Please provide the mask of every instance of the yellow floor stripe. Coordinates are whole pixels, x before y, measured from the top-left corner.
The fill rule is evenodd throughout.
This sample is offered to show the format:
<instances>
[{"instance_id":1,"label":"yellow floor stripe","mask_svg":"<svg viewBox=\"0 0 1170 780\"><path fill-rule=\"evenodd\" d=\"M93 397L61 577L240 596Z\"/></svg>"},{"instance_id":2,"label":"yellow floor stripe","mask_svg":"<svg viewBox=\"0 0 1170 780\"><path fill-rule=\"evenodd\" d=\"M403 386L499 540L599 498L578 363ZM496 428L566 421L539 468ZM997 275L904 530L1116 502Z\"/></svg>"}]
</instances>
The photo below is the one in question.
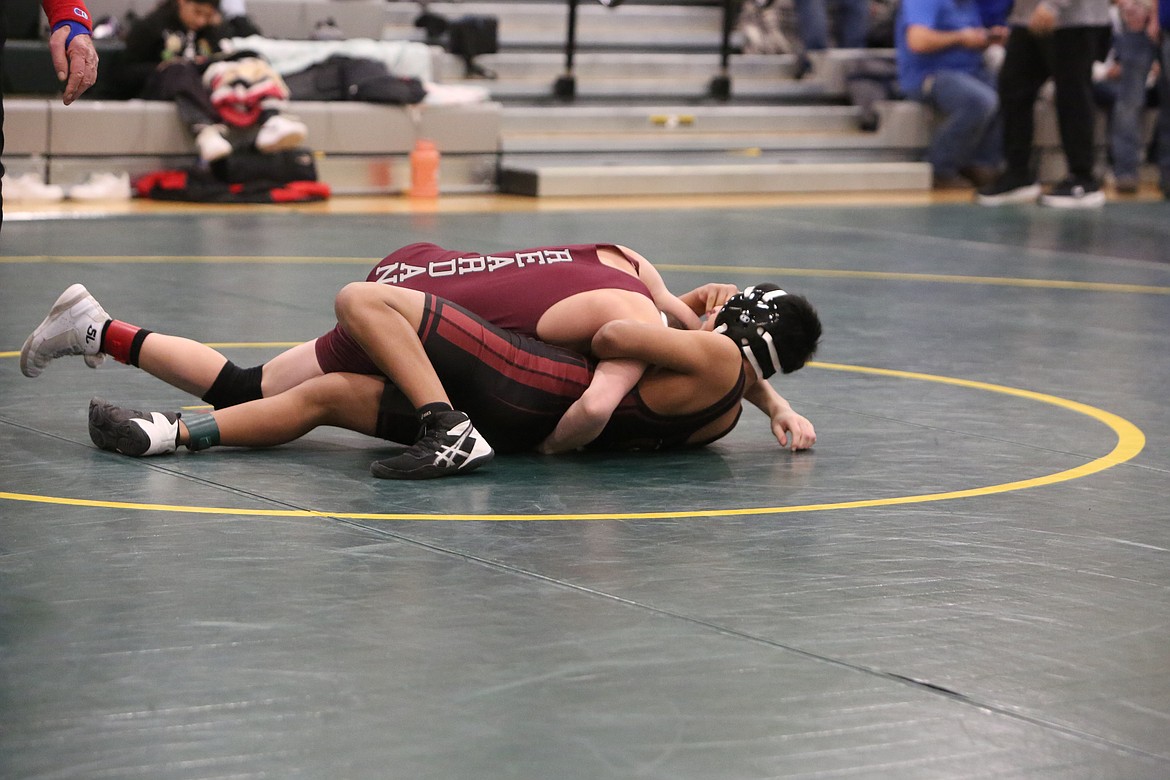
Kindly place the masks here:
<instances>
[{"instance_id":1,"label":"yellow floor stripe","mask_svg":"<svg viewBox=\"0 0 1170 780\"><path fill-rule=\"evenodd\" d=\"M1170 286L1028 278L952 275L925 273L866 271L844 269L827 269L699 264L655 263L659 270L686 272L754 274L774 279L788 277L815 278L837 278L998 286L1139 294L1170 295ZM353 265L370 266L377 259L368 257L256 256L226 256L30 256L0 257L0 263L63 263L133 264L140 263Z\"/></svg>"}]
</instances>

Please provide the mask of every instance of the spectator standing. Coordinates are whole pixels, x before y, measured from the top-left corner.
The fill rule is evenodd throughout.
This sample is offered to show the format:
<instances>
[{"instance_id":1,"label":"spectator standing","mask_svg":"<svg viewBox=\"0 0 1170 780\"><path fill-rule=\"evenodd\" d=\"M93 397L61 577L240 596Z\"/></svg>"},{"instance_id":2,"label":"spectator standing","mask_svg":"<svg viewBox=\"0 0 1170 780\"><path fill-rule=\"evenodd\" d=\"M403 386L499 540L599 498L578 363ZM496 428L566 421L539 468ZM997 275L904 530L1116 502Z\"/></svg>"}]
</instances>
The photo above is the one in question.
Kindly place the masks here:
<instances>
[{"instance_id":1,"label":"spectator standing","mask_svg":"<svg viewBox=\"0 0 1170 780\"><path fill-rule=\"evenodd\" d=\"M1094 139L1095 113L1092 92L1092 68L1098 43L1109 24L1109 0L1017 0L1009 18L1010 31L998 85L1004 132L1005 170L997 181L980 190L976 201L989 206L1032 201L1038 197L1043 205L1068 208L1100 207L1106 200L1094 173L1095 151ZM1067 164L1067 177L1042 196L1033 162L1035 101L1042 85L1050 78L1054 81L1056 110L1062 150Z\"/></svg>"},{"instance_id":2,"label":"spectator standing","mask_svg":"<svg viewBox=\"0 0 1170 780\"><path fill-rule=\"evenodd\" d=\"M1158 11L1152 31L1159 42L1161 67L1158 82L1158 95L1159 103L1157 131L1159 155L1160 185L1164 197L1170 201L1170 0L1158 0Z\"/></svg>"},{"instance_id":3,"label":"spectator standing","mask_svg":"<svg viewBox=\"0 0 1170 780\"><path fill-rule=\"evenodd\" d=\"M65 105L69 105L97 81L98 56L92 41L92 22L83 0L43 0L42 6L51 26L49 46L52 61L59 80L64 83L62 99ZM3 56L7 35L6 10L9 6L9 0L0 0L0 71L3 67ZM4 170L2 159L4 144L3 126L4 118L2 84L0 84L0 183L3 179ZM2 184L0 184L0 229L3 222L3 201Z\"/></svg>"},{"instance_id":4,"label":"spectator standing","mask_svg":"<svg viewBox=\"0 0 1170 780\"><path fill-rule=\"evenodd\" d=\"M980 7L976 0L903 0L896 29L896 58L900 86L907 97L931 106L943 119L936 129L927 152L936 188L990 184L996 179L1002 162L1002 132L999 116L999 102L993 78L986 66L983 55L988 46L1007 37L1007 27L987 28L983 26Z\"/></svg>"},{"instance_id":5,"label":"spectator standing","mask_svg":"<svg viewBox=\"0 0 1170 780\"><path fill-rule=\"evenodd\" d=\"M1116 191L1125 194L1137 193L1140 167L1146 145L1144 116L1148 101L1148 82L1152 65L1158 58L1158 36L1156 12L1148 0L1116 0L1112 52L1100 69L1105 71L1103 80L1098 82L1110 95L1109 144Z\"/></svg>"}]
</instances>

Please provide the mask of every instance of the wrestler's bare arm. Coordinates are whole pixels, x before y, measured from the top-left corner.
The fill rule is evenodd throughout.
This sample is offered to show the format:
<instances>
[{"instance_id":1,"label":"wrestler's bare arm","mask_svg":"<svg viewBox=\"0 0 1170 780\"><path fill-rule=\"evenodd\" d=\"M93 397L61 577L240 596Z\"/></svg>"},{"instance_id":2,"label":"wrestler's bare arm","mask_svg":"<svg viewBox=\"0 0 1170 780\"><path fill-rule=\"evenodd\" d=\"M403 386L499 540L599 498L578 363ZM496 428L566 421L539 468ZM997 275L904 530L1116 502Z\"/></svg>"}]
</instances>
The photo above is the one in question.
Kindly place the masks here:
<instances>
[{"instance_id":1,"label":"wrestler's bare arm","mask_svg":"<svg viewBox=\"0 0 1170 780\"><path fill-rule=\"evenodd\" d=\"M619 250L639 263L638 276L647 287L658 309L686 329L693 330L700 328L700 320L694 311L685 303L669 291L656 268L643 256L628 247L618 246Z\"/></svg>"},{"instance_id":2,"label":"wrestler's bare arm","mask_svg":"<svg viewBox=\"0 0 1170 780\"><path fill-rule=\"evenodd\" d=\"M723 335L704 331L688 331L667 329L632 320L614 320L602 326L594 337L591 346L592 353L599 358L633 358L684 376L701 378L705 385L722 387L720 394L737 379L741 363L740 353L733 343Z\"/></svg>"},{"instance_id":3,"label":"wrestler's bare arm","mask_svg":"<svg viewBox=\"0 0 1170 780\"><path fill-rule=\"evenodd\" d=\"M591 383L582 395L562 416L555 430L538 447L538 451L545 454L554 454L579 449L595 439L601 433L622 398L635 386L647 367L641 361L622 359L602 360L596 367Z\"/></svg>"},{"instance_id":4,"label":"wrestler's bare arm","mask_svg":"<svg viewBox=\"0 0 1170 780\"><path fill-rule=\"evenodd\" d=\"M766 380L757 380L745 392L744 397L768 416L771 424L771 428L780 445L793 451L804 450L812 447L816 441L815 429L809 420L794 411L789 403Z\"/></svg>"},{"instance_id":5,"label":"wrestler's bare arm","mask_svg":"<svg viewBox=\"0 0 1170 780\"><path fill-rule=\"evenodd\" d=\"M737 379L741 359L733 344L723 336L699 331L673 330L635 320L615 320L603 325L593 339L592 350L602 360L586 393L566 411L553 434L538 449L548 454L579 448L593 440L604 428L617 405L635 384L646 364L669 370L642 381L642 397L662 414L685 414L712 402L727 392Z\"/></svg>"}]
</instances>

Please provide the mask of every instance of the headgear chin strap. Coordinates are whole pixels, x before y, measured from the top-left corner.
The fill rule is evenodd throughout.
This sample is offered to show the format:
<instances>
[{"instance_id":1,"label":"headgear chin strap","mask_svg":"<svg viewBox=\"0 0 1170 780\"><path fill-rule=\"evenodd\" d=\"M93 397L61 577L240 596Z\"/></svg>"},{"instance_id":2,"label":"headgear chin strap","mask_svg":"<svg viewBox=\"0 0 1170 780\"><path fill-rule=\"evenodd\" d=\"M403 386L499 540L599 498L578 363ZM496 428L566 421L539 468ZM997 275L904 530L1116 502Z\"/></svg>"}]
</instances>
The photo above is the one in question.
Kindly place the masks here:
<instances>
[{"instance_id":1,"label":"headgear chin strap","mask_svg":"<svg viewBox=\"0 0 1170 780\"><path fill-rule=\"evenodd\" d=\"M773 284L762 284L748 288L729 299L717 316L714 332L725 334L737 344L746 358L761 378L767 379L781 369L781 361L769 326L779 321L779 315L775 307L776 300L788 294Z\"/></svg>"}]
</instances>

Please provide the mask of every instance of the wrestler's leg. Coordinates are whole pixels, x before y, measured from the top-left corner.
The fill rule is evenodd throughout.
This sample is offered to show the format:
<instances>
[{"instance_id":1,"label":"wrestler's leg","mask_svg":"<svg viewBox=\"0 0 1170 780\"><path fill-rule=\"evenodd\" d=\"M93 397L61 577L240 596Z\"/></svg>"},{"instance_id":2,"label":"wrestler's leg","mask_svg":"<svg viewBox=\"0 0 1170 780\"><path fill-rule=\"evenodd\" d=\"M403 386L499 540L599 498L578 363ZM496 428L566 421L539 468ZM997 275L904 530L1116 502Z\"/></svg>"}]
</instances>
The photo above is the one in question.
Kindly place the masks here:
<instances>
[{"instance_id":1,"label":"wrestler's leg","mask_svg":"<svg viewBox=\"0 0 1170 780\"><path fill-rule=\"evenodd\" d=\"M208 390L227 362L227 358L214 349L190 339L150 331L143 339L137 358L137 367L179 389L201 398ZM129 360L107 352L120 362L129 364Z\"/></svg>"},{"instance_id":2,"label":"wrestler's leg","mask_svg":"<svg viewBox=\"0 0 1170 780\"><path fill-rule=\"evenodd\" d=\"M186 338L151 332L147 332L135 357L137 367L173 386L200 398L217 408L224 408L263 397L274 396L323 373L318 363L313 342L306 342L284 351L264 365L241 369L212 347ZM129 357L111 350L110 355L120 362L130 363ZM122 325L115 320L110 327Z\"/></svg>"},{"instance_id":3,"label":"wrestler's leg","mask_svg":"<svg viewBox=\"0 0 1170 780\"><path fill-rule=\"evenodd\" d=\"M173 453L181 444L196 451L218 445L258 447L276 446L294 440L321 425L331 425L370 435L375 435L384 382L381 378L365 375L334 373L308 380L284 393L208 413L143 412L119 407L98 399L90 401L89 428L92 441L100 448L138 457Z\"/></svg>"},{"instance_id":4,"label":"wrestler's leg","mask_svg":"<svg viewBox=\"0 0 1170 780\"><path fill-rule=\"evenodd\" d=\"M373 283L350 283L340 291L334 304L338 321L383 372L418 409L432 403L442 403L450 407L450 401L418 337L418 330L422 320L426 296L422 292Z\"/></svg>"},{"instance_id":5,"label":"wrestler's leg","mask_svg":"<svg viewBox=\"0 0 1170 780\"><path fill-rule=\"evenodd\" d=\"M452 408L449 398L418 336L429 296L421 292L373 283L353 283L343 288L334 303L338 322L417 410L422 434L404 453L372 464L371 471L376 477L391 479L426 479L469 472L490 461L495 452L474 427L468 415Z\"/></svg>"},{"instance_id":6,"label":"wrestler's leg","mask_svg":"<svg viewBox=\"0 0 1170 780\"><path fill-rule=\"evenodd\" d=\"M193 340L154 332L130 323L112 318L83 285L73 285L59 297L44 320L27 339L21 352L21 368L26 376L37 377L53 359L70 355L82 355L91 367L97 367L106 354L120 362L138 367L174 386L219 406L225 406L259 397L263 394L273 395L321 373L312 342L300 345L280 355L263 368L239 369L216 350Z\"/></svg>"},{"instance_id":7,"label":"wrestler's leg","mask_svg":"<svg viewBox=\"0 0 1170 780\"><path fill-rule=\"evenodd\" d=\"M342 373L333 373L309 379L282 393L215 411L212 415L219 430L219 445L228 446L269 447L293 441L319 426L333 426L373 436L385 380L373 376ZM181 418L177 444L189 445L189 431Z\"/></svg>"}]
</instances>

